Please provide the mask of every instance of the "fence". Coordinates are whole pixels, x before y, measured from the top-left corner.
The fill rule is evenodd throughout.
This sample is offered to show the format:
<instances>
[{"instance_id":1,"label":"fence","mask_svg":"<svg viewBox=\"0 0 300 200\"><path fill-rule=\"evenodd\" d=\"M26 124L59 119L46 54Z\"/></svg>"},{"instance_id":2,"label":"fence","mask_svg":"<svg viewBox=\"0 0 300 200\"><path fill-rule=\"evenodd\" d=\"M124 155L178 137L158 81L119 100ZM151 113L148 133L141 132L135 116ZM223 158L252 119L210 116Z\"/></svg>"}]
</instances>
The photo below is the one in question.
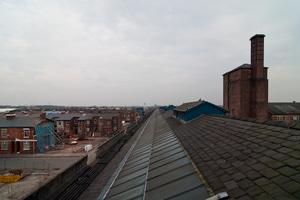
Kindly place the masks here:
<instances>
[{"instance_id":1,"label":"fence","mask_svg":"<svg viewBox=\"0 0 300 200\"><path fill-rule=\"evenodd\" d=\"M16 169L25 170L38 170L49 173L49 162L43 158L0 158L0 170L18 170Z\"/></svg>"}]
</instances>

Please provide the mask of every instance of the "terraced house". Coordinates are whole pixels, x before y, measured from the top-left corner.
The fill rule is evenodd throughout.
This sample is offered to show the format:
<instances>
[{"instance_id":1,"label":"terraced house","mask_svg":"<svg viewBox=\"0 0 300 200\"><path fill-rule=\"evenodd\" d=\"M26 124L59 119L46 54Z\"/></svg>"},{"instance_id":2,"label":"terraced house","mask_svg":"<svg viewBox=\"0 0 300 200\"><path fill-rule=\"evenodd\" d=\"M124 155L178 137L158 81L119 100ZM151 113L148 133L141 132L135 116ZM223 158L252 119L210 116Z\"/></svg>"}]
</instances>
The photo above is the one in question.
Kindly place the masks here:
<instances>
[{"instance_id":1,"label":"terraced house","mask_svg":"<svg viewBox=\"0 0 300 200\"><path fill-rule=\"evenodd\" d=\"M15 153L34 153L41 152L45 149L54 145L53 124L52 120L46 120L46 114L42 113L39 118L35 115L29 116L24 115L8 114L5 116L0 117L0 129L1 133L0 137L1 145L0 153L4 154Z\"/></svg>"}]
</instances>

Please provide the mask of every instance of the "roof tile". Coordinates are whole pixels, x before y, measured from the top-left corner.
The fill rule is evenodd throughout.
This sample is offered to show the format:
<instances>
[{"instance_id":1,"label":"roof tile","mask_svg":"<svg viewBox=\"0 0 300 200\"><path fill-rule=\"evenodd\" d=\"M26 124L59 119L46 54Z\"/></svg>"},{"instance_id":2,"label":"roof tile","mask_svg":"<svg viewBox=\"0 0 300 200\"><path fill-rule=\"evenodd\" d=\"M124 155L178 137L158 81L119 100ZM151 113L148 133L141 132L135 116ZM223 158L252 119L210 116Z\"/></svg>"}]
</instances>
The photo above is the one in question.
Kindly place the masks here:
<instances>
[{"instance_id":1,"label":"roof tile","mask_svg":"<svg viewBox=\"0 0 300 200\"><path fill-rule=\"evenodd\" d=\"M165 117L179 139L189 154L193 151L197 151L197 161L194 161L208 183L215 192L216 187L218 191L224 189L230 194L232 198L247 199L268 199L290 197L295 198L296 192L292 191L292 186L298 187L300 179L300 168L298 159L300 158L300 130L285 126L277 126L277 123L246 118L231 117L214 115L203 115L186 124L183 125L175 119L167 116ZM192 144L199 148L189 148ZM286 184L286 189L280 185ZM207 165L202 164L204 161Z\"/></svg>"}]
</instances>

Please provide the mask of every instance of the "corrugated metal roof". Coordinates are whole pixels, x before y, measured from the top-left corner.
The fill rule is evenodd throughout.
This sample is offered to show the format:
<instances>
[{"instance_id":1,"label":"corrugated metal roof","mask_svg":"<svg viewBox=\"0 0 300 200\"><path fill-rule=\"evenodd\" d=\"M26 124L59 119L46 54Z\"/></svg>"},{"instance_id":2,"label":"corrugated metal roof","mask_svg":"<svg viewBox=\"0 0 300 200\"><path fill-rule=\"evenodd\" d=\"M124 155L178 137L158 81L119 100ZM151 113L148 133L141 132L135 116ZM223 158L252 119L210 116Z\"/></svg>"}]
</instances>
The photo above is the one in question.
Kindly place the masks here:
<instances>
[{"instance_id":1,"label":"corrugated metal roof","mask_svg":"<svg viewBox=\"0 0 300 200\"><path fill-rule=\"evenodd\" d=\"M98 199L156 199L154 200L161 199L171 198L178 199L205 199L209 197L207 190L183 149L165 120L162 116L158 114L158 110L156 110L149 120L125 158L117 171L115 176L111 178L106 190L103 190Z\"/></svg>"}]
</instances>

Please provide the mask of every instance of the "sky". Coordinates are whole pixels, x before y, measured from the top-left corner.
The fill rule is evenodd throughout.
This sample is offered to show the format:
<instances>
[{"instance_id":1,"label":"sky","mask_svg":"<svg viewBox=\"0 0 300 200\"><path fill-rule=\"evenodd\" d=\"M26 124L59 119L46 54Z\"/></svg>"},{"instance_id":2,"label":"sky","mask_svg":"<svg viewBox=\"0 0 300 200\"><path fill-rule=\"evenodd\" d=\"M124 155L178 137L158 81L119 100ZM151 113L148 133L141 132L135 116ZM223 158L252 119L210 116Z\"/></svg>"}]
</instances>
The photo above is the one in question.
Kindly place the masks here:
<instances>
[{"instance_id":1,"label":"sky","mask_svg":"<svg viewBox=\"0 0 300 200\"><path fill-rule=\"evenodd\" d=\"M292 0L254 0L250 1L230 0L215 0L211 1L197 0L182 1L176 0L130 0L126 1L116 0L68 0L64 1L58 0L0 0L0 105L53 105L76 106L126 106L177 105L202 99L218 105L223 105L223 74L245 63L250 63L250 38L256 34L265 34L264 66L268 67L269 91L269 102L285 102L300 101L299 79L300 71L299 63L300 47L300 1Z\"/></svg>"}]
</instances>

